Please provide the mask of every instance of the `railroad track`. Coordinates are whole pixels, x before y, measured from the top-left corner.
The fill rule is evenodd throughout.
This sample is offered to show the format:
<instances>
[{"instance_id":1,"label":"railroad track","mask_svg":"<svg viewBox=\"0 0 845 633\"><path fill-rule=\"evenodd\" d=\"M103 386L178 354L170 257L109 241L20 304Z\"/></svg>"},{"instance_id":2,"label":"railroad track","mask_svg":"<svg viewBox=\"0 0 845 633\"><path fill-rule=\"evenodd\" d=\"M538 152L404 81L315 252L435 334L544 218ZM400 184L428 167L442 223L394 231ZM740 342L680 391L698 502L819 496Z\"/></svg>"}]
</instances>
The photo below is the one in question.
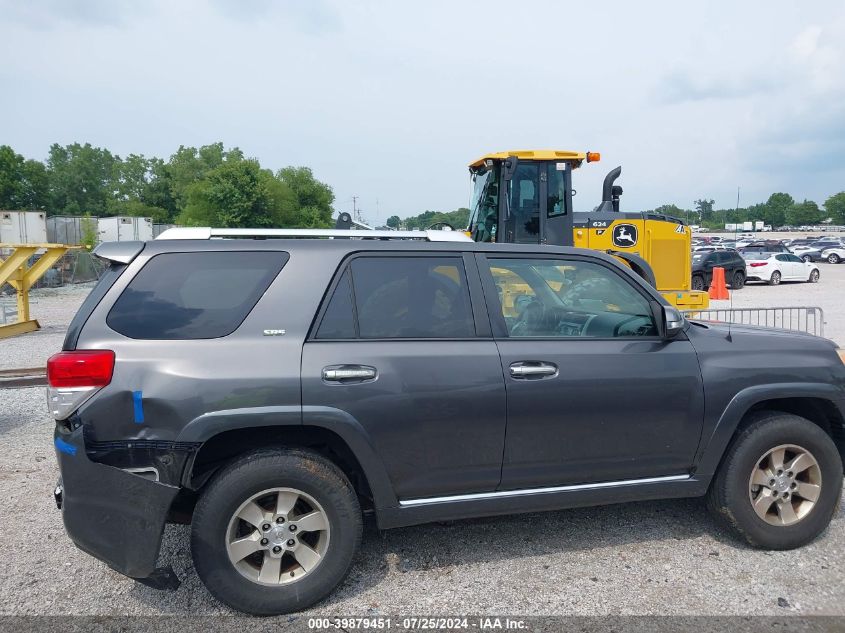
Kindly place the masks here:
<instances>
[{"instance_id":1,"label":"railroad track","mask_svg":"<svg viewBox=\"0 0 845 633\"><path fill-rule=\"evenodd\" d=\"M0 389L15 388L38 386L44 386L47 384L46 379L46 369L42 367L34 368L21 368L0 370Z\"/></svg>"}]
</instances>

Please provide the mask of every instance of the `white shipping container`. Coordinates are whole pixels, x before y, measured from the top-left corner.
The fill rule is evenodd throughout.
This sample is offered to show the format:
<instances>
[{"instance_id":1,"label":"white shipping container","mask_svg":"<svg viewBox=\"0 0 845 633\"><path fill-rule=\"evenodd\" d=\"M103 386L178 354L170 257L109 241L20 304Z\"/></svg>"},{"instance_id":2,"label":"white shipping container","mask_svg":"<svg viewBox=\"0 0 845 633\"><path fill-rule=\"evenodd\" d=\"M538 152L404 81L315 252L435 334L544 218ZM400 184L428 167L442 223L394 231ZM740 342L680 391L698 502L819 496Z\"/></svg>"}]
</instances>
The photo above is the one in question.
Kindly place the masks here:
<instances>
[{"instance_id":1,"label":"white shipping container","mask_svg":"<svg viewBox=\"0 0 845 633\"><path fill-rule=\"evenodd\" d=\"M99 218L98 223L98 239L101 242L120 241L147 241L153 239L153 229L152 220L149 218L126 216L118 216L114 217Z\"/></svg>"},{"instance_id":2,"label":"white shipping container","mask_svg":"<svg viewBox=\"0 0 845 633\"><path fill-rule=\"evenodd\" d=\"M24 211L0 210L0 243L7 244L35 244L47 242L46 213L42 211Z\"/></svg>"},{"instance_id":3,"label":"white shipping container","mask_svg":"<svg viewBox=\"0 0 845 633\"><path fill-rule=\"evenodd\" d=\"M731 223L727 223L729 224L725 224L725 230L728 231L736 231L737 229L737 224Z\"/></svg>"},{"instance_id":4,"label":"white shipping container","mask_svg":"<svg viewBox=\"0 0 845 633\"><path fill-rule=\"evenodd\" d=\"M754 230L754 226L753 222L749 221L747 221L743 223L743 231L747 231L746 232Z\"/></svg>"},{"instance_id":5,"label":"white shipping container","mask_svg":"<svg viewBox=\"0 0 845 633\"><path fill-rule=\"evenodd\" d=\"M764 221L755 221L754 223L756 232L757 231L763 231L764 229Z\"/></svg>"}]
</instances>

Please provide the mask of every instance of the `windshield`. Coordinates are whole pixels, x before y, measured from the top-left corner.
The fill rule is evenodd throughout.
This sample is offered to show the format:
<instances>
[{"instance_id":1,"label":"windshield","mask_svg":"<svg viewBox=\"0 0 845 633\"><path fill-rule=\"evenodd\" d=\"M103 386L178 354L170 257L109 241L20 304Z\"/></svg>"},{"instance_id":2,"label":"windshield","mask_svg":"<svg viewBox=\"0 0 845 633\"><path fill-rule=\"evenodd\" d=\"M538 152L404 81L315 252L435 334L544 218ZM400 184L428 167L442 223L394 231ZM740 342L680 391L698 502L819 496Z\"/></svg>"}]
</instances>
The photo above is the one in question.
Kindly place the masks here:
<instances>
[{"instance_id":1,"label":"windshield","mask_svg":"<svg viewBox=\"0 0 845 633\"><path fill-rule=\"evenodd\" d=\"M480 242L495 242L497 230L499 165L496 164L489 168L484 167L472 172L472 191L470 203L470 211L469 230L473 240Z\"/></svg>"}]
</instances>

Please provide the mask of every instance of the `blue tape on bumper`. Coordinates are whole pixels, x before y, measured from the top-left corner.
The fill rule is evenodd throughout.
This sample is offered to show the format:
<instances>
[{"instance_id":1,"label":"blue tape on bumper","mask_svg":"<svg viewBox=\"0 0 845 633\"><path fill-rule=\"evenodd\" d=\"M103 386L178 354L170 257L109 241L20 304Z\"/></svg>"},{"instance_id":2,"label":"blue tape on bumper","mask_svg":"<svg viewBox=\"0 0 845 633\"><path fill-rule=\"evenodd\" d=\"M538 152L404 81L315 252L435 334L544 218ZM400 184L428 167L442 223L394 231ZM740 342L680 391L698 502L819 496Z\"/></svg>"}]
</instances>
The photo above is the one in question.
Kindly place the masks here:
<instances>
[{"instance_id":1,"label":"blue tape on bumper","mask_svg":"<svg viewBox=\"0 0 845 633\"><path fill-rule=\"evenodd\" d=\"M134 419L135 423L140 424L144 422L144 417L142 399L142 391L133 391Z\"/></svg>"},{"instance_id":2,"label":"blue tape on bumper","mask_svg":"<svg viewBox=\"0 0 845 633\"><path fill-rule=\"evenodd\" d=\"M60 438L54 438L54 444L57 450L72 456L76 456L75 455L77 451L77 447L67 442Z\"/></svg>"}]
</instances>

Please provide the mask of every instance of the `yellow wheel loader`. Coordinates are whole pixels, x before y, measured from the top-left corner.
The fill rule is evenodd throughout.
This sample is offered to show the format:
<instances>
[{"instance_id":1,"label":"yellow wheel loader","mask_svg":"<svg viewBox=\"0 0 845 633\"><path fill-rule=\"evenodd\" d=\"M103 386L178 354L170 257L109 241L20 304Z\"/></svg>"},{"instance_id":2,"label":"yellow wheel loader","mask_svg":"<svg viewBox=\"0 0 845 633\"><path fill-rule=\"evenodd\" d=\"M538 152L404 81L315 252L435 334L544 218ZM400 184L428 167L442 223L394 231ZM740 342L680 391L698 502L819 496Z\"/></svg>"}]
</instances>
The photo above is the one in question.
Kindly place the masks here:
<instances>
[{"instance_id":1,"label":"yellow wheel loader","mask_svg":"<svg viewBox=\"0 0 845 633\"><path fill-rule=\"evenodd\" d=\"M598 162L599 153L549 150L520 150L487 154L469 165L473 185L468 233L475 241L509 243L536 243L587 248L607 252L617 257L657 288L669 302L681 309L707 308L709 301L708 293L691 290L691 229L681 219L654 213L620 211L619 204L622 188L614 183L621 173L621 167L614 168L604 179L602 201L593 211L574 213L572 203L572 172L584 163Z\"/></svg>"}]
</instances>

